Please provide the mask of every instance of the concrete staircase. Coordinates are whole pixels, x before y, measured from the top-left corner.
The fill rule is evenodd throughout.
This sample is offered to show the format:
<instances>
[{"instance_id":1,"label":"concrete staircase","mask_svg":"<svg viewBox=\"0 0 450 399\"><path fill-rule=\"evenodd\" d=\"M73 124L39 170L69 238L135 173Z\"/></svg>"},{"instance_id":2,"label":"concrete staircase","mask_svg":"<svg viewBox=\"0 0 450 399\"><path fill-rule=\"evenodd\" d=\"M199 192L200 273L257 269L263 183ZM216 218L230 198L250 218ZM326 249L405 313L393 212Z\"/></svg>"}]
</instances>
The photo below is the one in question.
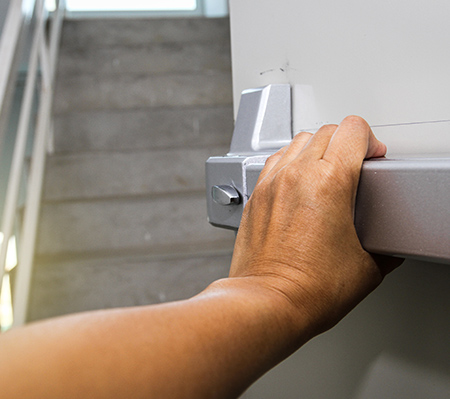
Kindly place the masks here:
<instances>
[{"instance_id":1,"label":"concrete staircase","mask_svg":"<svg viewBox=\"0 0 450 399\"><path fill-rule=\"evenodd\" d=\"M207 225L204 180L204 163L208 156L227 153L233 127L228 19L138 19L134 20L105 20L65 21L54 106L55 122L55 152L48 160L28 319L33 320L84 310L155 303L192 296L216 278L227 276L235 234Z\"/></svg>"}]
</instances>

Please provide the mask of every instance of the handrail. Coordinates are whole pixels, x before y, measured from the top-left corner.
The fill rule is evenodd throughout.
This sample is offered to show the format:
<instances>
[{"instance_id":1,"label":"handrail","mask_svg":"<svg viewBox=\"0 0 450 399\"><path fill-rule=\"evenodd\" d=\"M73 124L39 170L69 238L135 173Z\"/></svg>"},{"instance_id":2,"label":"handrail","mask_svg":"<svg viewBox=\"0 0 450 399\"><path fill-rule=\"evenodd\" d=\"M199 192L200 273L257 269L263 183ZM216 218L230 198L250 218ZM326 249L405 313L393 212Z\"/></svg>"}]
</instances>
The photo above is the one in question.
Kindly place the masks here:
<instances>
[{"instance_id":1,"label":"handrail","mask_svg":"<svg viewBox=\"0 0 450 399\"><path fill-rule=\"evenodd\" d=\"M48 135L51 126L50 121L56 63L62 20L65 8L65 0L57 1L55 11L50 17L45 8L44 0L37 0L33 3L35 19L34 28L24 93L21 106L15 144L8 182L1 228L4 237L0 249L0 290L6 266L6 257L8 242L13 233L16 216L16 212L24 165L26 147L30 125L35 93L38 93L38 108L34 132L33 149L26 192L25 208L20 237L18 258L19 262L16 274L16 283L14 293L14 327L25 323L26 318L37 227L41 196ZM11 30L18 32L22 31L27 17L23 13L19 19L17 10L22 8L22 0L13 1L5 27L10 27L16 24ZM15 49L3 44L11 38L3 36L1 50L5 49L5 54L12 60L7 65L8 69L14 67L13 59L21 44L18 33L14 40ZM6 72L2 70L0 75L1 79L10 79L13 74L11 70ZM7 102L6 93L1 93L0 106L4 106ZM6 87L10 82L0 80L0 87ZM52 24L48 35L46 28L48 21ZM0 59L4 54L0 50Z\"/></svg>"},{"instance_id":2,"label":"handrail","mask_svg":"<svg viewBox=\"0 0 450 399\"><path fill-rule=\"evenodd\" d=\"M22 9L22 1L12 1L9 7L2 34L2 39L0 42L0 57L2 65L0 69L0 110L3 110L8 86L10 81L10 75L12 71L20 34L24 23L24 17Z\"/></svg>"}]
</instances>

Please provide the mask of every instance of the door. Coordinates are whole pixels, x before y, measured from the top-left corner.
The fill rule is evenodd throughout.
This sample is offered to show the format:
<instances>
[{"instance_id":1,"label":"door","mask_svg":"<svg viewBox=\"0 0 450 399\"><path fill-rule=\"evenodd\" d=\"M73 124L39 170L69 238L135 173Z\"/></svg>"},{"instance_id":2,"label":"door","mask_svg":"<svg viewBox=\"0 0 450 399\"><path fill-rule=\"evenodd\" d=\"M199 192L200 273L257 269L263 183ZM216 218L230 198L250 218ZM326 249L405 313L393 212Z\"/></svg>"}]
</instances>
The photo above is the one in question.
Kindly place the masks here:
<instances>
[{"instance_id":1,"label":"door","mask_svg":"<svg viewBox=\"0 0 450 399\"><path fill-rule=\"evenodd\" d=\"M354 0L230 0L234 97L236 114L242 90L274 84L289 84L292 95L292 133L317 130L323 123L339 123L347 114L357 114L366 118L376 134L389 148L388 156L429 157L450 158L450 146L450 6L449 0L372 0L363 2ZM450 268L448 264L408 259L401 268L388 277L381 287L368 298L333 330L316 338L250 388L244 398L319 398L336 399L403 398L414 399L450 397L449 369L450 349L450 320L448 313L450 302ZM435 212L450 212L447 202ZM406 236L415 227L411 225L402 228ZM434 240L449 240L444 232ZM403 198L405 204L415 199Z\"/></svg>"}]
</instances>

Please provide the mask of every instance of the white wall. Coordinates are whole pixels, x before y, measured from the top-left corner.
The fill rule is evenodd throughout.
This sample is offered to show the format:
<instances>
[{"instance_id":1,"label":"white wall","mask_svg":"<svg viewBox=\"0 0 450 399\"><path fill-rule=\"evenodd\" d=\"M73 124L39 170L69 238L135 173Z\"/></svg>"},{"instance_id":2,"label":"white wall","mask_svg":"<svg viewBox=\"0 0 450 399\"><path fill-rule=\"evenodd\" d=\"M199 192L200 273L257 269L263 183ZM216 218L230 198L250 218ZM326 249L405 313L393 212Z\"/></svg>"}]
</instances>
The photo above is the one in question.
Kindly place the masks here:
<instances>
[{"instance_id":1,"label":"white wall","mask_svg":"<svg viewBox=\"0 0 450 399\"><path fill-rule=\"evenodd\" d=\"M393 125L374 129L393 152L408 153L430 152L450 155L450 52L450 2L446 0L373 0L362 2L355 0L230 0L234 97L236 111L242 89L277 83L301 84L298 94L305 97L313 111L305 117L294 98L294 124L296 131L314 129L326 122L338 123L346 114L360 114L373 125ZM387 278L384 284L333 330L315 339L259 381L245 394L244 398L361 399L442 399L450 397L448 361L450 357L450 319L447 314L450 307L450 266L408 260L402 267Z\"/></svg>"},{"instance_id":2,"label":"white wall","mask_svg":"<svg viewBox=\"0 0 450 399\"><path fill-rule=\"evenodd\" d=\"M240 1L232 0L230 4L232 33L233 79L235 107L244 88L263 86L270 83L287 83L302 85L301 96L306 96L311 108L315 109L314 117L304 118L301 107L295 107L296 96L294 99L294 126L296 131L316 129L324 123L339 123L347 114L357 114L366 118L371 125L395 125L416 122L450 121L450 78L450 54L448 50L450 43L450 2L446 0L377 0L362 2L351 0L334 1L330 0L252 0ZM423 126L415 125L407 129L414 137L417 145L408 147L408 151L421 152L425 146L427 152L450 152L450 122L431 125L434 144L422 139ZM394 153L405 151L396 138L405 134L395 127L379 133Z\"/></svg>"},{"instance_id":3,"label":"white wall","mask_svg":"<svg viewBox=\"0 0 450 399\"><path fill-rule=\"evenodd\" d=\"M450 375L448 367L450 356L450 345L448 337L450 322L448 315L450 300L448 289L450 282L450 265L408 261L384 280L382 285L332 330L314 339L252 386L243 398L248 399L447 399L450 395Z\"/></svg>"}]
</instances>

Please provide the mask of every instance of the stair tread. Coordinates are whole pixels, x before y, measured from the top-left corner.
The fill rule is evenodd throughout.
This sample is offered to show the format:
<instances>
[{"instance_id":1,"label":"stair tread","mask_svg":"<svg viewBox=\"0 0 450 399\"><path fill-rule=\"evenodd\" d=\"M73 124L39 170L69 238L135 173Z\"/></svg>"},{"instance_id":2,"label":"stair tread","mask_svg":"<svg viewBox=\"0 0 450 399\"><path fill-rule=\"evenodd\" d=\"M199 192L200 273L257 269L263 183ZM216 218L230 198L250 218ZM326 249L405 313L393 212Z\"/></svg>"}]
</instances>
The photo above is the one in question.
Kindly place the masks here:
<instances>
[{"instance_id":1,"label":"stair tread","mask_svg":"<svg viewBox=\"0 0 450 399\"><path fill-rule=\"evenodd\" d=\"M55 121L55 151L98 151L168 148L166 147L181 148L211 145L229 145L233 128L233 116L231 104L212 107L177 107L117 110L89 110L57 115Z\"/></svg>"},{"instance_id":2,"label":"stair tread","mask_svg":"<svg viewBox=\"0 0 450 399\"><path fill-rule=\"evenodd\" d=\"M115 46L145 45L151 43L209 42L217 43L222 41L229 42L230 30L228 18L158 18L122 19L116 19L78 20L65 20L61 46L75 48Z\"/></svg>"},{"instance_id":3,"label":"stair tread","mask_svg":"<svg viewBox=\"0 0 450 399\"><path fill-rule=\"evenodd\" d=\"M205 185L204 165L209 156L216 155L222 155L227 152L227 147L215 147L196 149L169 149L154 151L144 151L88 153L78 153L67 155L55 155L48 158L46 176L44 186L44 201L55 201L109 197L113 196L156 195L197 191L203 192Z\"/></svg>"},{"instance_id":4,"label":"stair tread","mask_svg":"<svg viewBox=\"0 0 450 399\"><path fill-rule=\"evenodd\" d=\"M133 250L162 251L171 252L176 246L202 248L219 242L228 243L234 240L234 232L213 227L207 222L205 193L201 192L173 196L150 198L136 198L113 200L43 204L41 222L37 243L37 255L55 255L67 252L71 253L96 251Z\"/></svg>"},{"instance_id":5,"label":"stair tread","mask_svg":"<svg viewBox=\"0 0 450 399\"><path fill-rule=\"evenodd\" d=\"M57 114L83 110L124 109L171 106L195 106L228 105L232 103L231 74L227 71L215 71L207 74L201 73L185 73L154 76L137 75L133 76L124 75L112 76L87 75L73 76L58 80L55 91L54 113Z\"/></svg>"},{"instance_id":6,"label":"stair tread","mask_svg":"<svg viewBox=\"0 0 450 399\"><path fill-rule=\"evenodd\" d=\"M109 257L94 259L80 259L43 263L37 262L34 271L34 283L32 287L29 313L31 320L53 317L68 313L116 307L144 305L184 299L191 297L205 288L213 281L227 276L231 260L231 251L215 255L198 255L156 260L150 257L125 256L121 257Z\"/></svg>"},{"instance_id":7,"label":"stair tread","mask_svg":"<svg viewBox=\"0 0 450 399\"><path fill-rule=\"evenodd\" d=\"M231 67L230 47L228 42L214 43L165 43L148 44L137 46L120 46L95 48L85 47L77 49L67 48L62 48L58 65L58 78L64 78L72 75L87 74L93 75L118 74L164 74L180 72L205 72L217 70L222 70L230 73Z\"/></svg>"}]
</instances>

